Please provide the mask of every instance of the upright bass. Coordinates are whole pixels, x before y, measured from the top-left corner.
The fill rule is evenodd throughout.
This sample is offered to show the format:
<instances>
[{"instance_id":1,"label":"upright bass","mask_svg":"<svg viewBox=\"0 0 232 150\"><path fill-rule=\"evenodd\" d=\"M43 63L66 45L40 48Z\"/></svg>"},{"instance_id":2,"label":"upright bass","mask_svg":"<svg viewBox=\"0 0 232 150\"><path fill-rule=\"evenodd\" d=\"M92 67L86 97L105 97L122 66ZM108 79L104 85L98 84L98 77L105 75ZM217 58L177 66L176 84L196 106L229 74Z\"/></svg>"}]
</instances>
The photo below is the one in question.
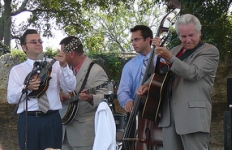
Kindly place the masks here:
<instances>
[{"instance_id":1,"label":"upright bass","mask_svg":"<svg viewBox=\"0 0 232 150\"><path fill-rule=\"evenodd\" d=\"M158 115L159 113L159 108L162 102L162 96L165 90L163 88L164 84L163 80L166 80L168 70L166 69L166 65L161 62L159 57L156 63L155 70L151 69L153 65L154 51L155 47L153 47L148 62L141 85L143 85L148 79L150 75L154 73L158 75L156 83L156 87L153 92L155 97L153 99L149 98L146 99L145 104L142 99L136 96L134 103L134 107L129 117L125 130L123 137L123 148L126 150L153 150L163 146L162 129L158 127L159 119ZM160 46L163 46L171 32L169 27L174 24L174 22L178 16L180 11L180 3L176 0L170 0L167 5L170 10L163 18L159 26L156 36L160 36L166 33L163 37L161 41L162 41ZM135 125L138 121L138 125L136 127L135 133L134 131Z\"/></svg>"}]
</instances>

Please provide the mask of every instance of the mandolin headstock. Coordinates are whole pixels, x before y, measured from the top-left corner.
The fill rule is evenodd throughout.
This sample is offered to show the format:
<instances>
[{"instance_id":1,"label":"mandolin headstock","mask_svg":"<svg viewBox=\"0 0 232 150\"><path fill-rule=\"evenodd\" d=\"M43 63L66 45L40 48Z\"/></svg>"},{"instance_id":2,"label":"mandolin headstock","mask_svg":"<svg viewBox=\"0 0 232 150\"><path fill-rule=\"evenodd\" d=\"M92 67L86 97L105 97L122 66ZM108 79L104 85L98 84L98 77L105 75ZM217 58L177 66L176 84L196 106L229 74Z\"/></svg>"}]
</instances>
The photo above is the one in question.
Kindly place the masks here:
<instances>
[{"instance_id":1,"label":"mandolin headstock","mask_svg":"<svg viewBox=\"0 0 232 150\"><path fill-rule=\"evenodd\" d=\"M66 45L63 51L64 52L68 52L72 51L72 49L78 48L78 47L81 43L81 41L79 39L75 38L73 38L70 43Z\"/></svg>"}]
</instances>

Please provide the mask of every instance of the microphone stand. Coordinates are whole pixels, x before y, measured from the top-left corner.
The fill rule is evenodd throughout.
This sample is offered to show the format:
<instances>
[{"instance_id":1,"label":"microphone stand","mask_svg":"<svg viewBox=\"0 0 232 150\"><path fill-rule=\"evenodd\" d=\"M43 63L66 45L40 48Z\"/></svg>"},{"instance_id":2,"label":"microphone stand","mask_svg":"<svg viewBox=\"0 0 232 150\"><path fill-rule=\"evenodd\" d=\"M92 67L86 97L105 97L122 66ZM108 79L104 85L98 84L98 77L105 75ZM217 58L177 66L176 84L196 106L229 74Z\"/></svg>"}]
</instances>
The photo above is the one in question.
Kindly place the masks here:
<instances>
[{"instance_id":1,"label":"microphone stand","mask_svg":"<svg viewBox=\"0 0 232 150\"><path fill-rule=\"evenodd\" d=\"M26 80L24 82L25 84L18 102L16 105L11 118L13 119L13 118L17 113L18 107L19 109L19 104L23 101L22 98L24 94L26 94L25 97L26 102L25 117L25 150L27 150L27 144L28 138L27 134L28 124L28 100L30 100L28 96L28 86L30 85L29 82L31 78L32 74L35 70L38 70L38 68L41 68L41 62L36 61L34 64L34 65L31 72L30 72L26 78Z\"/></svg>"},{"instance_id":2,"label":"microphone stand","mask_svg":"<svg viewBox=\"0 0 232 150\"><path fill-rule=\"evenodd\" d=\"M104 94L104 99L108 104L113 114L117 113L116 112L115 107L113 102L114 100L114 93L115 83L112 79L111 81L108 85L107 90L108 91L107 94Z\"/></svg>"}]
</instances>

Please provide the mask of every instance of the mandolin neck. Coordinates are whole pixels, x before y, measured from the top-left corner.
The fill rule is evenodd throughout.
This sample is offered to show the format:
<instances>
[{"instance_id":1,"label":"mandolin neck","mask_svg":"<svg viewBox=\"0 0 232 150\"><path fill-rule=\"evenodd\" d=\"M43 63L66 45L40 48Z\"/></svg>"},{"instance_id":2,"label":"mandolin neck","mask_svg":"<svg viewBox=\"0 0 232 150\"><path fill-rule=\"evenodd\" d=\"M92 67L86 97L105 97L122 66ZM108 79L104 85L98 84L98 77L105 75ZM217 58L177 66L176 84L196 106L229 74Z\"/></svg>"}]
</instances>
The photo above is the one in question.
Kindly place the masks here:
<instances>
[{"instance_id":1,"label":"mandolin neck","mask_svg":"<svg viewBox=\"0 0 232 150\"><path fill-rule=\"evenodd\" d=\"M42 69L39 75L39 77L45 76L43 75L49 71L47 70L50 70L51 69L53 65L56 61L54 58L52 61L45 66L46 67Z\"/></svg>"}]
</instances>

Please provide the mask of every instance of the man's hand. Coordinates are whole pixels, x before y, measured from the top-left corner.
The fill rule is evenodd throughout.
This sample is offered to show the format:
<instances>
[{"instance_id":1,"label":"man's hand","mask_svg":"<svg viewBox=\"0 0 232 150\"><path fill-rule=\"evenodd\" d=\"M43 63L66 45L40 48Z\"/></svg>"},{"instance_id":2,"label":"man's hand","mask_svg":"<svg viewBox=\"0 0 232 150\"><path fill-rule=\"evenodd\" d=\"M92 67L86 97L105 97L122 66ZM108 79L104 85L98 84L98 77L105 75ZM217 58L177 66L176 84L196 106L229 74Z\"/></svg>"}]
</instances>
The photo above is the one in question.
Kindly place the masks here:
<instances>
[{"instance_id":1,"label":"man's hand","mask_svg":"<svg viewBox=\"0 0 232 150\"><path fill-rule=\"evenodd\" d=\"M93 104L93 95L91 94L86 94L86 90L84 90L86 89L82 90L79 96L80 100L89 102L92 106Z\"/></svg>"},{"instance_id":2,"label":"man's hand","mask_svg":"<svg viewBox=\"0 0 232 150\"><path fill-rule=\"evenodd\" d=\"M155 46L160 46L161 39L162 38L156 37L152 39L152 45Z\"/></svg>"},{"instance_id":3,"label":"man's hand","mask_svg":"<svg viewBox=\"0 0 232 150\"><path fill-rule=\"evenodd\" d=\"M169 61L172 57L172 55L170 51L165 47L160 47L161 38L157 37L156 36L153 40L152 38L152 45L155 46L156 46L155 49L155 54L159 56L158 57L162 58L167 61Z\"/></svg>"},{"instance_id":4,"label":"man's hand","mask_svg":"<svg viewBox=\"0 0 232 150\"><path fill-rule=\"evenodd\" d=\"M63 68L67 66L66 58L66 54L62 51L57 52L59 53L53 58L56 59L58 61L59 61L61 67L63 67Z\"/></svg>"},{"instance_id":5,"label":"man's hand","mask_svg":"<svg viewBox=\"0 0 232 150\"><path fill-rule=\"evenodd\" d=\"M60 93L60 99L62 103L66 100L68 100L71 96L65 94L61 92Z\"/></svg>"},{"instance_id":6,"label":"man's hand","mask_svg":"<svg viewBox=\"0 0 232 150\"><path fill-rule=\"evenodd\" d=\"M137 89L136 94L137 96L142 97L146 95L148 91L149 85L147 84L145 84L141 86Z\"/></svg>"},{"instance_id":7,"label":"man's hand","mask_svg":"<svg viewBox=\"0 0 232 150\"><path fill-rule=\"evenodd\" d=\"M128 112L132 112L132 111L134 107L134 100L130 100L132 101L128 101L125 106L125 111Z\"/></svg>"},{"instance_id":8,"label":"man's hand","mask_svg":"<svg viewBox=\"0 0 232 150\"><path fill-rule=\"evenodd\" d=\"M32 91L33 90L38 90L41 82L41 80L36 74L31 80L30 78L29 84L27 88L29 88L27 89Z\"/></svg>"}]
</instances>

